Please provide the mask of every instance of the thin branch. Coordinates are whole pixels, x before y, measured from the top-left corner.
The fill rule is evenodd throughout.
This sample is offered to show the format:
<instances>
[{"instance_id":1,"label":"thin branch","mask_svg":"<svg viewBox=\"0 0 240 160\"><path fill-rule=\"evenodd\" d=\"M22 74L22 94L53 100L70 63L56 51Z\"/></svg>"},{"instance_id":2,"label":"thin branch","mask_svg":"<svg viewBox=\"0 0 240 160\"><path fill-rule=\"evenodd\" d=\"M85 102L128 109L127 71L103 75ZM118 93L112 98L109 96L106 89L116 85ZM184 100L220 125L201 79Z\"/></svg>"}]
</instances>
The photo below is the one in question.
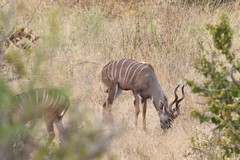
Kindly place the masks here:
<instances>
[{"instance_id":1,"label":"thin branch","mask_svg":"<svg viewBox=\"0 0 240 160\"><path fill-rule=\"evenodd\" d=\"M196 103L199 105L207 105L207 102L201 102L197 101Z\"/></svg>"},{"instance_id":2,"label":"thin branch","mask_svg":"<svg viewBox=\"0 0 240 160\"><path fill-rule=\"evenodd\" d=\"M217 89L215 90L204 88L199 88L202 90L210 92L214 92L227 91L232 91L232 89L230 88Z\"/></svg>"},{"instance_id":3,"label":"thin branch","mask_svg":"<svg viewBox=\"0 0 240 160\"><path fill-rule=\"evenodd\" d=\"M10 1L6 1L1 7L0 5L0 9L4 8L9 2Z\"/></svg>"},{"instance_id":4,"label":"thin branch","mask_svg":"<svg viewBox=\"0 0 240 160\"><path fill-rule=\"evenodd\" d=\"M37 7L34 11L30 18L29 19L26 24L26 27L28 27L30 23L33 19L37 11L41 5L42 3L42 1L40 1L38 6Z\"/></svg>"},{"instance_id":5,"label":"thin branch","mask_svg":"<svg viewBox=\"0 0 240 160\"><path fill-rule=\"evenodd\" d=\"M98 62L92 61L84 61L76 63L76 65L82 65L90 63L91 64L98 64Z\"/></svg>"},{"instance_id":6,"label":"thin branch","mask_svg":"<svg viewBox=\"0 0 240 160\"><path fill-rule=\"evenodd\" d=\"M0 39L0 43L3 43L4 42L15 33L13 32L9 33L8 35L4 36L1 38Z\"/></svg>"}]
</instances>

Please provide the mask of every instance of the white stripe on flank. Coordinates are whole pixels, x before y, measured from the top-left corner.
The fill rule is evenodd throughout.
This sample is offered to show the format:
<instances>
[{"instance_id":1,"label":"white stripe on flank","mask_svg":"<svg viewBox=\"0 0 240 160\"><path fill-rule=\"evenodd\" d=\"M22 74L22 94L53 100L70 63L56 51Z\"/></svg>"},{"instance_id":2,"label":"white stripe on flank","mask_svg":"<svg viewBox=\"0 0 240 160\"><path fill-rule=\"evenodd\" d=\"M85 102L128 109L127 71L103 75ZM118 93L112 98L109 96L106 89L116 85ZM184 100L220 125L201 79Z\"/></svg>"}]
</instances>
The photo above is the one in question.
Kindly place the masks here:
<instances>
[{"instance_id":1,"label":"white stripe on flank","mask_svg":"<svg viewBox=\"0 0 240 160\"><path fill-rule=\"evenodd\" d=\"M22 97L24 94L19 95L21 98L24 105L25 107L27 105L24 99L24 97Z\"/></svg>"},{"instance_id":2,"label":"white stripe on flank","mask_svg":"<svg viewBox=\"0 0 240 160\"><path fill-rule=\"evenodd\" d=\"M135 65L139 65L139 63L135 63L135 64L130 67L132 68L130 68L128 73L127 76L127 77L131 75L130 74L133 69ZM130 83L130 81L127 82ZM128 79L129 81L129 78Z\"/></svg>"},{"instance_id":3,"label":"white stripe on flank","mask_svg":"<svg viewBox=\"0 0 240 160\"><path fill-rule=\"evenodd\" d=\"M24 109L22 105L20 103L19 106L22 112L24 113Z\"/></svg>"},{"instance_id":4,"label":"white stripe on flank","mask_svg":"<svg viewBox=\"0 0 240 160\"><path fill-rule=\"evenodd\" d=\"M119 76L118 80L121 80L121 77L122 73L121 75L122 69L122 68L124 64L128 59L125 59L122 63L121 67L119 71L119 75L118 78Z\"/></svg>"},{"instance_id":5,"label":"white stripe on flank","mask_svg":"<svg viewBox=\"0 0 240 160\"><path fill-rule=\"evenodd\" d=\"M64 98L63 101L64 102L66 98L65 96L61 96Z\"/></svg>"},{"instance_id":6,"label":"white stripe on flank","mask_svg":"<svg viewBox=\"0 0 240 160\"><path fill-rule=\"evenodd\" d=\"M42 105L46 104L45 103L45 95L46 97L45 92L45 87L44 90L42 100Z\"/></svg>"},{"instance_id":7,"label":"white stripe on flank","mask_svg":"<svg viewBox=\"0 0 240 160\"><path fill-rule=\"evenodd\" d=\"M102 76L105 76L102 78L107 78L105 77L106 75L106 66L105 66L102 71Z\"/></svg>"},{"instance_id":8,"label":"white stripe on flank","mask_svg":"<svg viewBox=\"0 0 240 160\"><path fill-rule=\"evenodd\" d=\"M50 102L46 107L48 107L52 104L54 97L54 89L53 92L51 96L52 96L52 98Z\"/></svg>"},{"instance_id":9,"label":"white stripe on flank","mask_svg":"<svg viewBox=\"0 0 240 160\"><path fill-rule=\"evenodd\" d=\"M19 106L22 112L24 112L24 109L21 103L20 102L19 97L18 95L17 99Z\"/></svg>"},{"instance_id":10,"label":"white stripe on flank","mask_svg":"<svg viewBox=\"0 0 240 160\"><path fill-rule=\"evenodd\" d=\"M59 103L59 105L61 105L63 97L62 95L61 95Z\"/></svg>"},{"instance_id":11,"label":"white stripe on flank","mask_svg":"<svg viewBox=\"0 0 240 160\"><path fill-rule=\"evenodd\" d=\"M111 77L109 75L110 71L109 70L110 67L108 66L110 66L112 62L108 64L110 65L107 66L107 75L108 79L112 80L111 79Z\"/></svg>"},{"instance_id":12,"label":"white stripe on flank","mask_svg":"<svg viewBox=\"0 0 240 160\"><path fill-rule=\"evenodd\" d=\"M115 60L113 63L112 61L112 65L111 72L112 80L114 80L114 70L116 62Z\"/></svg>"},{"instance_id":13,"label":"white stripe on flank","mask_svg":"<svg viewBox=\"0 0 240 160\"><path fill-rule=\"evenodd\" d=\"M123 83L124 83L129 69L132 64L136 63L136 61L132 61L128 66L126 70L125 71L124 80L123 78Z\"/></svg>"},{"instance_id":14,"label":"white stripe on flank","mask_svg":"<svg viewBox=\"0 0 240 160\"><path fill-rule=\"evenodd\" d=\"M48 98L49 93L48 95L49 91L49 90L47 90L46 99L44 102L44 104L47 104ZM46 107L48 107L47 105Z\"/></svg>"},{"instance_id":15,"label":"white stripe on flank","mask_svg":"<svg viewBox=\"0 0 240 160\"><path fill-rule=\"evenodd\" d=\"M147 74L143 77L146 77L150 75L151 74Z\"/></svg>"},{"instance_id":16,"label":"white stripe on flank","mask_svg":"<svg viewBox=\"0 0 240 160\"><path fill-rule=\"evenodd\" d=\"M57 97L54 103L53 102L54 107L57 103L59 96L59 94L57 94Z\"/></svg>"},{"instance_id":17,"label":"white stripe on flank","mask_svg":"<svg viewBox=\"0 0 240 160\"><path fill-rule=\"evenodd\" d=\"M28 95L30 104L32 105L32 101L31 96L28 92L27 95Z\"/></svg>"},{"instance_id":18,"label":"white stripe on flank","mask_svg":"<svg viewBox=\"0 0 240 160\"><path fill-rule=\"evenodd\" d=\"M137 79L140 74L143 70L144 69L149 66L147 66L147 65L143 67L138 74L135 79Z\"/></svg>"},{"instance_id":19,"label":"white stripe on flank","mask_svg":"<svg viewBox=\"0 0 240 160\"><path fill-rule=\"evenodd\" d=\"M117 61L114 71L115 71L115 72L114 76L116 80L117 78L117 70L118 62L119 64L120 60L123 60L121 59Z\"/></svg>"},{"instance_id":20,"label":"white stripe on flank","mask_svg":"<svg viewBox=\"0 0 240 160\"><path fill-rule=\"evenodd\" d=\"M130 77L129 83L131 83L131 81L134 76L136 72L139 68L140 67L145 64L139 64L139 66L137 67L132 75L131 79Z\"/></svg>"}]
</instances>

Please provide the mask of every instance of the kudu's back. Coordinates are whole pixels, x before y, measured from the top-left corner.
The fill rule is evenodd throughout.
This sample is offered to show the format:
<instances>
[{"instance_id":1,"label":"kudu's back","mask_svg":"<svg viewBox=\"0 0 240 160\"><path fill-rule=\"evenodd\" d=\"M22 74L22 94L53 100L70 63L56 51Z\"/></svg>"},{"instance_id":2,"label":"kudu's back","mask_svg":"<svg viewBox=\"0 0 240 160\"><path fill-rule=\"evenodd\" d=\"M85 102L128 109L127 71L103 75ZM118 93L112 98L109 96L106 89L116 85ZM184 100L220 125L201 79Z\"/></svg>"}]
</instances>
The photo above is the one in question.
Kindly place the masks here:
<instances>
[{"instance_id":1,"label":"kudu's back","mask_svg":"<svg viewBox=\"0 0 240 160\"><path fill-rule=\"evenodd\" d=\"M13 112L12 110L13 115L12 119L14 123L25 123L34 119L40 118L42 117L51 119L55 119L56 118L61 119L64 115L68 109L69 105L69 98L64 94L60 91L56 89L40 88L32 90L14 96L14 105Z\"/></svg>"},{"instance_id":2,"label":"kudu's back","mask_svg":"<svg viewBox=\"0 0 240 160\"><path fill-rule=\"evenodd\" d=\"M102 80L104 84L108 87L113 83L118 83L119 87L123 89L124 90L131 90L137 86L135 85L142 84L149 84L148 80L149 81L155 79L155 74L153 69L151 65L146 63L137 61L132 59L123 58L116 61L109 62L102 70ZM148 77L149 78L144 78L144 77ZM145 83L143 81L147 81L145 82Z\"/></svg>"},{"instance_id":3,"label":"kudu's back","mask_svg":"<svg viewBox=\"0 0 240 160\"><path fill-rule=\"evenodd\" d=\"M64 116L68 109L70 104L69 99L68 97L59 90L55 89L43 88L39 88L37 89L31 90L17 95L13 97L13 102L14 106L11 111L10 114L10 118L13 124L17 125L22 124L20 125L25 125L28 121L32 122L30 127L31 129L34 125L35 120L39 118L43 118L45 122L48 134L49 135L47 144L51 143L55 136L54 128L53 124L55 123L58 130L59 131L60 143L62 143L64 138L65 130L62 123L62 117Z\"/></svg>"}]
</instances>

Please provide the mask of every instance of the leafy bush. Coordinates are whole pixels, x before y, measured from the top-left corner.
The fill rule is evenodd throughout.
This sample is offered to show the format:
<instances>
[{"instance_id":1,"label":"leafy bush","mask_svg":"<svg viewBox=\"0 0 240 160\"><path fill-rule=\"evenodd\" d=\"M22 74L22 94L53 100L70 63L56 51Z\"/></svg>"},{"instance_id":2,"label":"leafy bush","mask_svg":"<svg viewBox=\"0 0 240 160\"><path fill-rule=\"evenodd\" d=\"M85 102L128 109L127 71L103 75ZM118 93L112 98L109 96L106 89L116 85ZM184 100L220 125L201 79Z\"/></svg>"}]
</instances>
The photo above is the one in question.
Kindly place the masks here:
<instances>
[{"instance_id":1,"label":"leafy bush","mask_svg":"<svg viewBox=\"0 0 240 160\"><path fill-rule=\"evenodd\" d=\"M237 156L240 152L240 105L239 99L240 95L240 85L236 82L236 78L233 77L240 72L240 60L238 56L237 58L237 53L231 50L233 35L233 30L230 26L228 17L225 14L221 16L219 23L215 25L207 25L207 28L212 36L214 45L216 49L209 54L204 54L196 59L194 66L199 74L203 75L203 79L201 83L189 80L188 85L192 88L192 92L200 94L206 98L207 103L208 107L203 110L205 111L195 111L191 112L192 116L200 120L201 123L206 122L213 124L212 136L206 141L197 147L201 154L204 154L205 151L209 149L205 146L211 147L212 152L217 152L215 156L216 159L221 158L225 159L227 157Z\"/></svg>"},{"instance_id":2,"label":"leafy bush","mask_svg":"<svg viewBox=\"0 0 240 160\"><path fill-rule=\"evenodd\" d=\"M22 27L18 28L15 26L22 26L20 22L9 13L14 12L17 7L15 2L7 2L5 7L10 7L8 8L1 8L0 13L0 43L1 47L0 54L0 58L4 57L5 62L0 59L1 74L0 79L0 155L1 159L9 160L16 159L22 160L33 159L77 159L92 159L101 156L106 151L107 145L113 137L113 132L109 131L108 135L101 131L101 127L97 128L94 126L89 127L91 123L83 130L79 127L82 121L86 121L79 112L75 113L78 104L73 104L72 102L68 113L72 115L68 119L64 144L59 145L53 142L49 147L41 144L38 139L42 139L46 140L47 134L42 137L38 134L34 135L34 130L38 127L34 126L29 128L24 124L12 124L11 121L12 115L16 106L13 100L14 93L8 83L8 76L10 72L3 74L3 69L5 66L11 66L14 68L15 74L21 78L25 77L30 79L25 85L20 84L24 89L28 88L32 89L35 85L35 78L29 77L29 72L34 73L38 72L40 64L42 64L45 59L44 55L55 49L61 47L61 28L59 22L59 12L54 11L46 18L48 21L46 28L49 27L49 31L40 37L32 35L32 31L28 32ZM49 86L45 80L43 86ZM42 42L35 41L41 38ZM71 107L75 107L72 112L71 113L71 108ZM92 16L90 12L88 16ZM45 28L40 28L44 30Z\"/></svg>"}]
</instances>

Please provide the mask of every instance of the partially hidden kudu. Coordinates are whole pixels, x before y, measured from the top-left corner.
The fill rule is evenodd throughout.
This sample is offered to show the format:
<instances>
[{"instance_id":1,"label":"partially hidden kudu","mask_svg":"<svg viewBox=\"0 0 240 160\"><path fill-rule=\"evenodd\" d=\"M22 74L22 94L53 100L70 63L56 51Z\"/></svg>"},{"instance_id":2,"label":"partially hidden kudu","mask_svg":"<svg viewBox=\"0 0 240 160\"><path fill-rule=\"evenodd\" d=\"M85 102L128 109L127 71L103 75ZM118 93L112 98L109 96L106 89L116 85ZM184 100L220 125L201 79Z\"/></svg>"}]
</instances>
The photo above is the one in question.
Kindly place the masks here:
<instances>
[{"instance_id":1,"label":"partially hidden kudu","mask_svg":"<svg viewBox=\"0 0 240 160\"><path fill-rule=\"evenodd\" d=\"M138 117L140 110L139 108L140 100L143 106L143 127L146 131L146 119L147 99L152 99L154 107L158 113L159 118L160 122L160 127L164 130L170 128L173 121L180 113L180 102L185 98L184 91L184 86L182 86L182 98L178 99L177 90L180 85L177 86L174 90L175 99L168 105L168 100L165 94L162 89L152 66L146 63L137 61L132 59L123 58L118 60L110 62L102 69L102 81L107 88L106 92L108 93L108 97L106 101L103 105L103 114L104 118L109 118L112 122L111 106L113 102L121 92L123 90L131 90L133 94L134 98L135 112L135 125L137 126ZM177 107L173 108L173 106L175 103Z\"/></svg>"},{"instance_id":2,"label":"partially hidden kudu","mask_svg":"<svg viewBox=\"0 0 240 160\"><path fill-rule=\"evenodd\" d=\"M54 138L55 136L54 128L53 124L55 124L58 130L60 137L60 142L62 141L63 135L65 130L62 123L62 119L69 107L70 101L69 103L69 98L59 90L55 89L43 88L37 88L39 89L34 89L14 96L13 98L14 102L14 107L13 107L11 112L10 113L10 118L13 124L21 124L25 125L27 122L31 121L33 125L36 119L42 118L44 119L49 137L48 138L48 144L50 144Z\"/></svg>"}]
</instances>

